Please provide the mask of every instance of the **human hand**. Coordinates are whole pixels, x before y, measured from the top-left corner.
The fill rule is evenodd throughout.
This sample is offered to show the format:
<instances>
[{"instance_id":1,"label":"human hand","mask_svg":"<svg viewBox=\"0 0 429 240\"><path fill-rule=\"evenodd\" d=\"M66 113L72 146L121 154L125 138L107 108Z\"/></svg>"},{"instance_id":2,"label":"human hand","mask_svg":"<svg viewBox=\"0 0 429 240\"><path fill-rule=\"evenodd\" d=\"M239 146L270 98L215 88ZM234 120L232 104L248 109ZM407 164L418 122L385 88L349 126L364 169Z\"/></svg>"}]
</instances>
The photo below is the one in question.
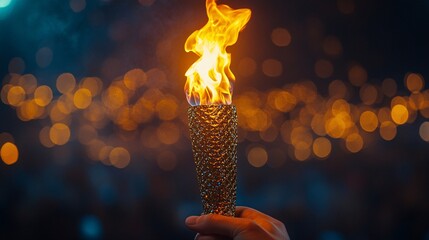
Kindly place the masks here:
<instances>
[{"instance_id":1,"label":"human hand","mask_svg":"<svg viewBox=\"0 0 429 240\"><path fill-rule=\"evenodd\" d=\"M194 231L198 232L194 240L224 240L228 239L239 240L288 240L290 239L283 223L267 215L249 207L236 207L236 217L231 217L213 214L198 216L191 216L186 218L185 222L188 228Z\"/></svg>"}]
</instances>

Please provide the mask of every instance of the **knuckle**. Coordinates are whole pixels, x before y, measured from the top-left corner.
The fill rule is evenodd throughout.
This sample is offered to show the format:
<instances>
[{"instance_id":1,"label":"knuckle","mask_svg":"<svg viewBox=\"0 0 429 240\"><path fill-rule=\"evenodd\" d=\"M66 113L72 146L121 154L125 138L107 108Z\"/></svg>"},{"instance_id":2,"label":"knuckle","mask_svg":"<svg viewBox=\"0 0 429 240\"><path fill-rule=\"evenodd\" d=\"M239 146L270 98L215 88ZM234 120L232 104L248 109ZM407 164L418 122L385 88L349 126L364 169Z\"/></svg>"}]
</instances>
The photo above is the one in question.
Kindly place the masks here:
<instances>
[{"instance_id":1,"label":"knuckle","mask_svg":"<svg viewBox=\"0 0 429 240\"><path fill-rule=\"evenodd\" d=\"M247 225L246 228L249 231L254 232L258 232L262 230L263 230L261 226L255 221L253 220L249 220L246 225Z\"/></svg>"}]
</instances>

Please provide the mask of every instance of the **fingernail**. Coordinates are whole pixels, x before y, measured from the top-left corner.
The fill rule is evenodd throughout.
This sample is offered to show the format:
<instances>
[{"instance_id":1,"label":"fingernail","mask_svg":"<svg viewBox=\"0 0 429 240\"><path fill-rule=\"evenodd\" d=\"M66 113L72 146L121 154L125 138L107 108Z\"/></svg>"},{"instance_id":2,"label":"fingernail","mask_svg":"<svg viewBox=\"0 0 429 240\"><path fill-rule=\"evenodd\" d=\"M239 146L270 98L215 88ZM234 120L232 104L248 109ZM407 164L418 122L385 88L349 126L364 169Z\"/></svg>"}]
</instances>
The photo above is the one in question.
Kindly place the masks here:
<instances>
[{"instance_id":1,"label":"fingernail","mask_svg":"<svg viewBox=\"0 0 429 240\"><path fill-rule=\"evenodd\" d=\"M197 218L197 216L191 216L186 218L185 223L188 225L193 225L197 223L198 216Z\"/></svg>"}]
</instances>

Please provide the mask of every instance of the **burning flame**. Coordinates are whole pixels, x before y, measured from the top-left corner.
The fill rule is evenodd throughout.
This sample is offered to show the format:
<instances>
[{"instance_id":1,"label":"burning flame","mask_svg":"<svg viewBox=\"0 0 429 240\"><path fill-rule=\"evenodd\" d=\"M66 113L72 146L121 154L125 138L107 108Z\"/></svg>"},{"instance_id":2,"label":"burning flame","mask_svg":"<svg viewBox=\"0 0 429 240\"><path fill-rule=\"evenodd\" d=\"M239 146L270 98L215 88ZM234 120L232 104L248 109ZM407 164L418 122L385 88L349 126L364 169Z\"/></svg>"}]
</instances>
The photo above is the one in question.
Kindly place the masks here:
<instances>
[{"instance_id":1,"label":"burning flame","mask_svg":"<svg viewBox=\"0 0 429 240\"><path fill-rule=\"evenodd\" d=\"M192 51L201 57L187 70L186 74L187 80L185 86L185 91L188 102L192 105L231 104L232 98L232 85L230 81L235 79L235 75L230 71L231 55L226 52L226 47L230 46L236 43L239 33L250 19L251 13L250 9L239 9L235 10L226 5L217 5L215 0L206 0L206 4L207 14L209 19L207 24L201 29L194 32L189 36L185 44L185 51L188 52Z\"/></svg>"}]
</instances>

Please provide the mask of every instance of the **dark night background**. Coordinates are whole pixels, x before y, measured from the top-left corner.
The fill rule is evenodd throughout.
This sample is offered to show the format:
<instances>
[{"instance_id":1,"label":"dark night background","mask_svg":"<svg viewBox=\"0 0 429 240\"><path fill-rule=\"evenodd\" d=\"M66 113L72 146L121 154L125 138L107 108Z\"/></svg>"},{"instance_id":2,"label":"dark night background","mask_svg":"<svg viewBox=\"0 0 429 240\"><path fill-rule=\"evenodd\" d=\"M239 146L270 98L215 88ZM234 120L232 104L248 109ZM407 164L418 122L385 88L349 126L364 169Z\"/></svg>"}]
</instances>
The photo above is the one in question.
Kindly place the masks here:
<instances>
[{"instance_id":1,"label":"dark night background","mask_svg":"<svg viewBox=\"0 0 429 240\"><path fill-rule=\"evenodd\" d=\"M39 139L39 130L52 124L49 117L28 121L18 119L15 107L0 103L0 133L9 133L19 150L19 160L11 166L0 162L0 239L193 239L194 234L183 226L186 216L200 214L201 208L185 117L187 105L183 91L184 73L197 57L182 50L187 37L206 23L205 0L76 0L64 1L42 0L11 0L8 6L0 7L0 77L3 86L9 82L13 57L22 59L18 74L33 74L40 85L48 85L53 89L54 99L62 95L54 88L58 75L68 72L73 74L77 81L88 76L100 77L105 88L132 69L142 69L148 73L148 86L144 90L161 89L164 97L174 99L178 112L174 119L153 118L132 131L125 131L111 121L97 132L107 145L125 147L131 156L129 165L121 169L92 159L89 147L79 141L78 130L85 124L84 115L77 111L72 116L70 141L63 146L44 147ZM362 150L351 154L340 139L332 139L332 150L327 158L308 157L299 161L290 156L291 145L282 141L280 135L273 141L266 141L255 131L243 128L239 148L237 204L253 207L284 222L292 239L342 240L347 239L429 239L429 143L424 141L420 128L428 118L418 114L414 121L398 127L396 136L390 141L382 140L377 132L362 134L365 143ZM355 64L362 66L368 74L367 83L380 86L385 78L395 79L398 87L397 96L411 95L404 84L404 76L412 72L429 79L429 0L404 1L400 0L321 0L286 1L231 0L219 2L235 8L250 8L253 16L236 44L229 48L232 54L231 68L238 78L234 86L234 100L253 91L262 96L273 89L308 80L312 81L323 98L329 98L328 84L335 79L347 82L349 68ZM174 143L145 144L146 132L150 142L158 127L168 120L180 128L180 134ZM287 28L292 40L288 47L277 47L270 39L274 28ZM268 150L268 160L258 167L249 163L249 150L256 146ZM335 36L342 46L339 54L329 55L323 49L322 44L327 36ZM281 73L270 77L261 66L265 59L277 59L282 65ZM320 59L327 59L334 69L329 76L319 76L314 65ZM257 66L251 74L241 70L240 59L251 59ZM350 86L348 102L360 106L359 88ZM291 111L281 115L282 122L299 117ZM390 99L386 98L370 107L379 108L390 105ZM49 49L42 59L36 60L41 48ZM0 6L10 1L0 0Z\"/></svg>"}]
</instances>

